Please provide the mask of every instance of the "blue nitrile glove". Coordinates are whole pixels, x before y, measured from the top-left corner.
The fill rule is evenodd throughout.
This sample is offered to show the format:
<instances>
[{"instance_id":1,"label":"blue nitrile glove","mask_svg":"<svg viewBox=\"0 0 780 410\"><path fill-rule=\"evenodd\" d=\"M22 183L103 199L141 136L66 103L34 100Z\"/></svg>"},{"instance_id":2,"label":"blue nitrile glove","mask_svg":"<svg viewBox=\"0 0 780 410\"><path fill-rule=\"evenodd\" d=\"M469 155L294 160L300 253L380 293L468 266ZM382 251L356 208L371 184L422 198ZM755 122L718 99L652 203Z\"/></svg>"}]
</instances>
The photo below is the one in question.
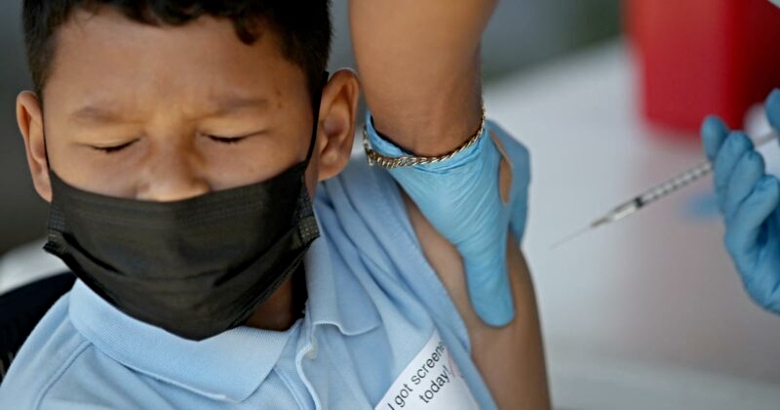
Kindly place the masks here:
<instances>
[{"instance_id":1,"label":"blue nitrile glove","mask_svg":"<svg viewBox=\"0 0 780 410\"><path fill-rule=\"evenodd\" d=\"M439 163L393 169L389 170L394 179L399 183L436 230L457 248L463 259L470 299L476 312L483 321L492 326L504 326L514 318L514 307L507 269L506 255L508 232L510 228L519 243L523 238L527 214L527 194L530 176L529 152L495 123L488 121L485 131L477 143L450 159ZM511 165L512 182L507 204L502 199L499 186L499 170L503 156L489 134L494 134L500 141ZM373 127L369 113L367 117L367 132L373 149L386 156L397 157L407 154L395 145L379 136Z\"/></svg>"},{"instance_id":2,"label":"blue nitrile glove","mask_svg":"<svg viewBox=\"0 0 780 410\"><path fill-rule=\"evenodd\" d=\"M723 122L715 117L708 117L703 124L701 132L705 150L709 159L714 162L714 181L719 203L725 218L726 232L725 239L726 247L740 274L746 289L755 302L767 310L780 314L780 208L780 184L775 177L766 175L764 161L747 136L740 132L730 132ZM767 117L774 128L780 130L780 90L775 90L769 97L766 104Z\"/></svg>"}]
</instances>

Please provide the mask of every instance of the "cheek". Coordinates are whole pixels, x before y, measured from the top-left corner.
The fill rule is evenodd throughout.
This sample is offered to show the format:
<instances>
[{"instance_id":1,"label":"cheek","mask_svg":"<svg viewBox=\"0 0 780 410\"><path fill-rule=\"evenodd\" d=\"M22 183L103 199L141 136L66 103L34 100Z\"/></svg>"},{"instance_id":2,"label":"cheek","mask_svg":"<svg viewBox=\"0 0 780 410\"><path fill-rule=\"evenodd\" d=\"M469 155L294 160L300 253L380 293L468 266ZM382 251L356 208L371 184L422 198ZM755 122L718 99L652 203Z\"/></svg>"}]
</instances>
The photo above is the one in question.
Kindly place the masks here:
<instances>
[{"instance_id":1,"label":"cheek","mask_svg":"<svg viewBox=\"0 0 780 410\"><path fill-rule=\"evenodd\" d=\"M222 144L206 139L201 139L198 150L203 157L203 161L213 189L218 190L260 182L278 175L304 160L311 142L311 126L301 120L299 111L291 110L291 112L277 112L274 126L268 129L267 134L248 138L236 144ZM316 184L317 171L311 172L314 167L310 166L306 175L307 187L312 188L311 179Z\"/></svg>"},{"instance_id":2,"label":"cheek","mask_svg":"<svg viewBox=\"0 0 780 410\"><path fill-rule=\"evenodd\" d=\"M236 144L229 144L225 145L208 141L203 143L203 146L198 149L202 157L203 171L209 180L213 190L221 190L260 182L271 178L294 166L305 158L306 151L298 143L287 138L269 138L259 137L255 140L249 140Z\"/></svg>"},{"instance_id":3,"label":"cheek","mask_svg":"<svg viewBox=\"0 0 780 410\"><path fill-rule=\"evenodd\" d=\"M137 155L126 155L121 159L80 146L73 145L47 135L47 149L50 169L54 172L65 182L72 186L82 190L115 197L132 197L134 193L135 182L134 171L136 169Z\"/></svg>"}]
</instances>

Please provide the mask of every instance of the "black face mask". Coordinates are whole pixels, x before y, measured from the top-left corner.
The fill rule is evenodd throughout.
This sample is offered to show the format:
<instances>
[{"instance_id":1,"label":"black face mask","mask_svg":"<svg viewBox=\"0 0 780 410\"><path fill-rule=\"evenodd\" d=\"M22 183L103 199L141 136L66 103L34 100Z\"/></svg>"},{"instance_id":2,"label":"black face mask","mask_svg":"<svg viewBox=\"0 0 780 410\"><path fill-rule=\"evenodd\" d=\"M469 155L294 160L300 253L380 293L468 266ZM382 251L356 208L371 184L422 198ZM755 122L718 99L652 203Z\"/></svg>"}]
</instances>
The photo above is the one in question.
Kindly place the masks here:
<instances>
[{"instance_id":1,"label":"black face mask","mask_svg":"<svg viewBox=\"0 0 780 410\"><path fill-rule=\"evenodd\" d=\"M176 202L151 202L108 197L79 190L63 182L54 172L50 172L53 195L50 212L47 251L61 258L78 277L104 299L128 315L187 339L201 340L244 324L250 315L299 267L306 252L319 233L304 179L314 146L320 97L316 95L314 116L315 122L307 159L275 177L260 183L212 193Z\"/></svg>"}]
</instances>

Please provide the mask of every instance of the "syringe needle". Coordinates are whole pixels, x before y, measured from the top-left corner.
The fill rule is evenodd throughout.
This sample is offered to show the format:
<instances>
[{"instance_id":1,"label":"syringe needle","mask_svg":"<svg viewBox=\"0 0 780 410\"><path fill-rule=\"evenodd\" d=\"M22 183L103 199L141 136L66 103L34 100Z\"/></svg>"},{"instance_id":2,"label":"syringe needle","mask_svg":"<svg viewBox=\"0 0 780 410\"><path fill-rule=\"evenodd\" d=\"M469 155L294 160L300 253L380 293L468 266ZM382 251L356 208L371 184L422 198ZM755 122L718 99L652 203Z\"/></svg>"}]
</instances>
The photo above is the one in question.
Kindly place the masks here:
<instances>
[{"instance_id":1,"label":"syringe needle","mask_svg":"<svg viewBox=\"0 0 780 410\"><path fill-rule=\"evenodd\" d=\"M592 222L586 227L579 230L565 237L553 244L550 248L551 250L555 249L561 245L593 229L597 228L602 225L606 224L615 220L615 210L613 212L602 217Z\"/></svg>"},{"instance_id":2,"label":"syringe needle","mask_svg":"<svg viewBox=\"0 0 780 410\"><path fill-rule=\"evenodd\" d=\"M585 233L594 227L590 225L577 231L561 239L555 243L549 248L553 250L565 243Z\"/></svg>"}]
</instances>

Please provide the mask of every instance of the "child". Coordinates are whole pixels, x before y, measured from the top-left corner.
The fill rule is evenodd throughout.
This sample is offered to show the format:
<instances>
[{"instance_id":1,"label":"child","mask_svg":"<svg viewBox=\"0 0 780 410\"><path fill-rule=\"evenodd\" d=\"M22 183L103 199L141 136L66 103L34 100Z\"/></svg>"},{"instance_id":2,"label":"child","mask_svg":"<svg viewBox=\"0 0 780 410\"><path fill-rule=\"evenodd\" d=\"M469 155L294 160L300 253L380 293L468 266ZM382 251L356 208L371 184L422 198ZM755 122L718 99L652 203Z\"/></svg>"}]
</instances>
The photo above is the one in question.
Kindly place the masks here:
<instances>
[{"instance_id":1,"label":"child","mask_svg":"<svg viewBox=\"0 0 780 410\"><path fill-rule=\"evenodd\" d=\"M331 32L327 1L25 0L26 47L36 91L19 95L17 112L35 188L51 205L47 250L62 258L79 278L72 290L54 305L27 340L0 388L0 403L11 408L382 408L548 408L540 331L530 279L514 238L505 241L509 220L481 217L516 195L487 196L479 208L461 205L464 221L502 221L495 237L463 229L466 246L451 238L451 228L431 217L431 210L454 196L444 187L433 197L412 189L402 192L387 171L358 162L349 165L359 89L356 76L346 69L324 78ZM463 1L456 10L448 1L355 1L351 3L354 42L372 119L367 131L373 142L398 145L421 155L435 156L464 147L448 161L495 164L485 173L498 193L500 149L514 162L512 176L502 164L501 182L514 193L526 189L528 164L522 149L494 125L480 121L478 39L493 9L493 1ZM493 328L480 320L468 300L466 265L477 256L464 253L476 240L505 255L514 307L507 325ZM429 184L446 183L447 171ZM400 184L409 187L408 176L398 176Z\"/></svg>"}]
</instances>

